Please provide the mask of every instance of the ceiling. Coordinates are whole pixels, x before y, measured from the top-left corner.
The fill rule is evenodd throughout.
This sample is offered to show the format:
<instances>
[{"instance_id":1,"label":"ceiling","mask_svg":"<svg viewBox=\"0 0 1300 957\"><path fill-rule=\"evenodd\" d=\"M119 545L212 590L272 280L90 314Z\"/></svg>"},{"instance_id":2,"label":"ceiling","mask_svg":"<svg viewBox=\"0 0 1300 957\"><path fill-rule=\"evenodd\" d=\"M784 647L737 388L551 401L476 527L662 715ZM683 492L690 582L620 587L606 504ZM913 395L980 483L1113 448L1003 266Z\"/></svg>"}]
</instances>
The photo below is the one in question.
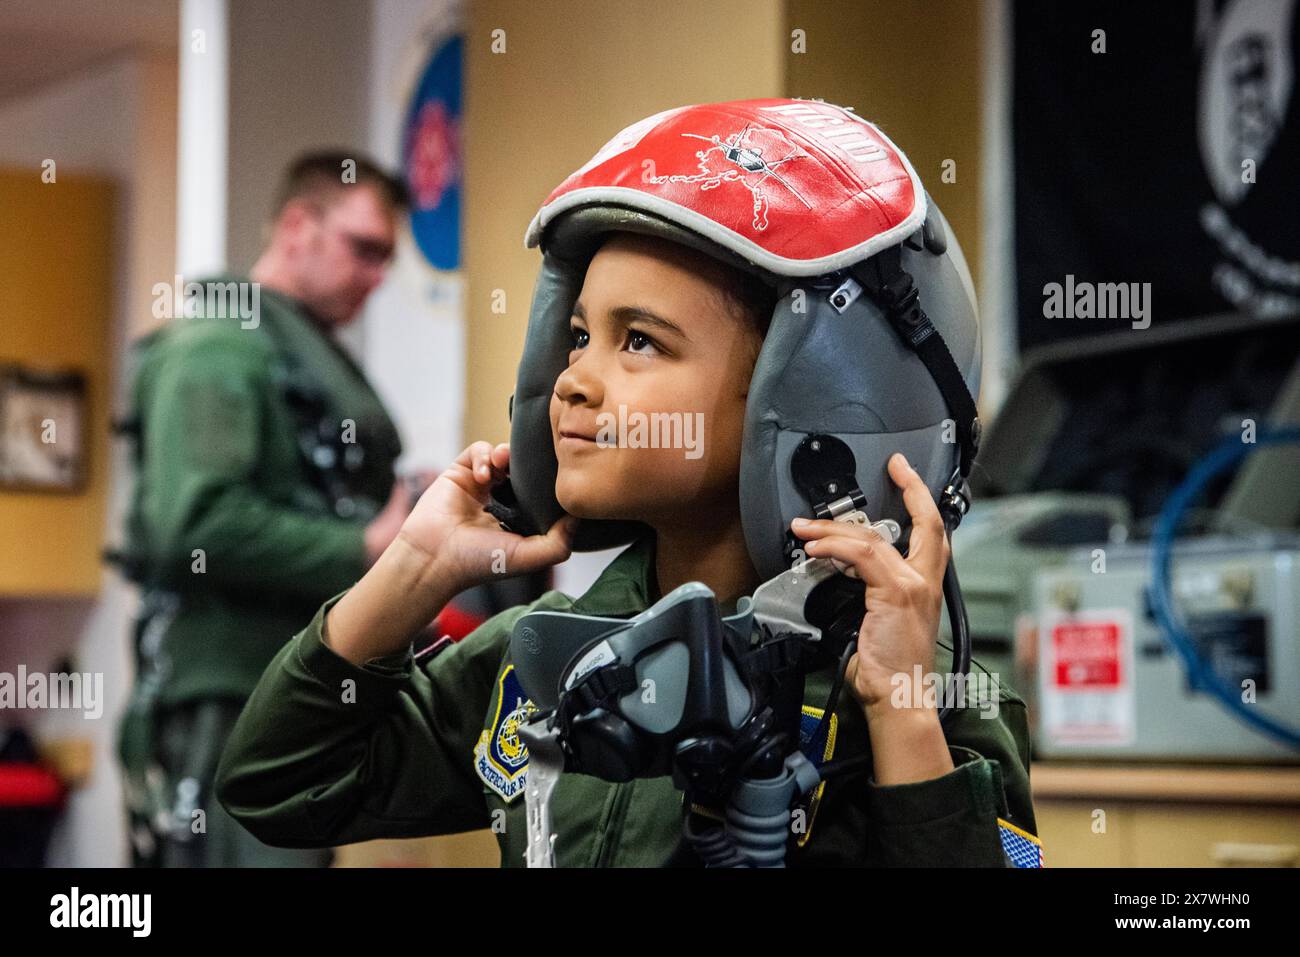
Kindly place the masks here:
<instances>
[{"instance_id":1,"label":"ceiling","mask_svg":"<svg viewBox=\"0 0 1300 957\"><path fill-rule=\"evenodd\" d=\"M0 103L52 84L93 66L132 51L175 51L179 26L179 0L0 0Z\"/></svg>"}]
</instances>

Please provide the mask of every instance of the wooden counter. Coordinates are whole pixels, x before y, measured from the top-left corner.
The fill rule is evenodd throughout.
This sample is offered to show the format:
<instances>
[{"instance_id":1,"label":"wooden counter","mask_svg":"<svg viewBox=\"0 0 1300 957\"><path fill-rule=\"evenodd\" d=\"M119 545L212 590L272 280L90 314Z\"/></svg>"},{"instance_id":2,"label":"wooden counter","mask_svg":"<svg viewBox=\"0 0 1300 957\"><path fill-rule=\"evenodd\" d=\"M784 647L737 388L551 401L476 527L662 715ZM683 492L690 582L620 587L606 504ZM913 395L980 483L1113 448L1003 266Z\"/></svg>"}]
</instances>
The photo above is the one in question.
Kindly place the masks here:
<instances>
[{"instance_id":1,"label":"wooden counter","mask_svg":"<svg viewBox=\"0 0 1300 957\"><path fill-rule=\"evenodd\" d=\"M1108 798L1130 801L1167 801L1209 803L1300 805L1300 767L1176 765L1097 763L1043 761L1031 765L1031 784L1034 800Z\"/></svg>"},{"instance_id":2,"label":"wooden counter","mask_svg":"<svg viewBox=\"0 0 1300 957\"><path fill-rule=\"evenodd\" d=\"M1300 767L1277 766L1045 761L1031 765L1032 794L1047 866L1163 867L1264 866L1300 867Z\"/></svg>"}]
</instances>

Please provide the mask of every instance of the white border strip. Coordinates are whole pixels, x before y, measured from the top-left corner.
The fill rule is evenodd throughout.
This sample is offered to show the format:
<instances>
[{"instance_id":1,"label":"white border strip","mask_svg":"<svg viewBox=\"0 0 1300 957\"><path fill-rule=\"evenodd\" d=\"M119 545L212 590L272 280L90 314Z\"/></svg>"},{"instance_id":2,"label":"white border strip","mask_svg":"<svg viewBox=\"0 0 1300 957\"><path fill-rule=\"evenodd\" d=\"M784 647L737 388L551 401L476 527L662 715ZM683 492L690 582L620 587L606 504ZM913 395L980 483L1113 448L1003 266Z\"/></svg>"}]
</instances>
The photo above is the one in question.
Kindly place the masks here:
<instances>
[{"instance_id":1,"label":"white border strip","mask_svg":"<svg viewBox=\"0 0 1300 957\"><path fill-rule=\"evenodd\" d=\"M228 0L182 0L179 21L179 58L176 242L177 273L187 277L223 272L227 264L228 154ZM202 30L203 52L194 50L195 32Z\"/></svg>"}]
</instances>

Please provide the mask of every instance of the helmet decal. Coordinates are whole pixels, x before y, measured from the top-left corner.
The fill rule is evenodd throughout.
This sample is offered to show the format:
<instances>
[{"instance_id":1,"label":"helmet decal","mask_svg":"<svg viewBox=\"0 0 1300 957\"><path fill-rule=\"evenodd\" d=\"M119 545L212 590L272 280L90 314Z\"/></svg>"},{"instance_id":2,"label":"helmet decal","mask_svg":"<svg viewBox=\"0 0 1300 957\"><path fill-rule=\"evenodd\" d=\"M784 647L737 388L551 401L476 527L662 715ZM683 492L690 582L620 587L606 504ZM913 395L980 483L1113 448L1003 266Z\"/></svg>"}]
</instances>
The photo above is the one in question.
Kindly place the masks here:
<instances>
[{"instance_id":1,"label":"helmet decal","mask_svg":"<svg viewBox=\"0 0 1300 957\"><path fill-rule=\"evenodd\" d=\"M655 214L695 232L777 276L814 276L848 266L900 241L920 227L926 212L925 192L907 157L877 127L845 108L818 101L763 99L684 107L654 115L619 132L594 158L554 189L530 224L524 242L530 247L541 244L547 225L566 211L589 204L616 204ZM811 214L818 228L809 229Z\"/></svg>"},{"instance_id":2,"label":"helmet decal","mask_svg":"<svg viewBox=\"0 0 1300 957\"><path fill-rule=\"evenodd\" d=\"M713 144L695 153L699 173L647 177L651 183L695 183L702 191L717 188L725 183L740 182L753 196L753 228L757 233L766 230L768 224L766 215L769 205L764 191L773 181L788 190L808 209L814 208L777 169L782 165L799 158L813 159L809 154L787 138L781 130L747 124L744 129L723 139L717 133L707 136L695 133L680 134Z\"/></svg>"}]
</instances>

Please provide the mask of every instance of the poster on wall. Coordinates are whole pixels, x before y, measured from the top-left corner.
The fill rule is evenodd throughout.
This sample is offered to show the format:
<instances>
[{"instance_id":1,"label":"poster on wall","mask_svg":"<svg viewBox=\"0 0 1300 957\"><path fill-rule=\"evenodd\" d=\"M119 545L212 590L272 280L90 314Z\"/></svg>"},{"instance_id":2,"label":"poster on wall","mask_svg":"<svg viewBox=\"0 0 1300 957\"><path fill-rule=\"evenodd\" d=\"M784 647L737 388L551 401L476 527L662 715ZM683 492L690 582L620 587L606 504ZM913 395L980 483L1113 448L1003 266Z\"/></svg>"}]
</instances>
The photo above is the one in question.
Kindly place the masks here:
<instances>
[{"instance_id":1,"label":"poster on wall","mask_svg":"<svg viewBox=\"0 0 1300 957\"><path fill-rule=\"evenodd\" d=\"M404 453L397 467L406 474L446 469L466 443L461 433L465 390L466 314L461 229L463 202L463 116L464 20L457 0L375 0L369 149L373 155L404 180L411 200L388 277L369 298L364 319L364 364L403 436Z\"/></svg>"},{"instance_id":2,"label":"poster on wall","mask_svg":"<svg viewBox=\"0 0 1300 957\"><path fill-rule=\"evenodd\" d=\"M1019 347L1104 332L1135 329L1224 312L1238 312L1246 322L1300 313L1300 193L1294 182L1300 163L1300 97L1295 96L1298 0L1192 0L1150 5L1105 0L1068 6L1021 0L1014 5L1013 119Z\"/></svg>"},{"instance_id":3,"label":"poster on wall","mask_svg":"<svg viewBox=\"0 0 1300 957\"><path fill-rule=\"evenodd\" d=\"M413 91L403 134L402 167L411 197L410 225L417 247L430 265L439 270L454 270L460 267L462 77L463 41L459 34L449 34L439 40Z\"/></svg>"},{"instance_id":4,"label":"poster on wall","mask_svg":"<svg viewBox=\"0 0 1300 957\"><path fill-rule=\"evenodd\" d=\"M84 376L77 372L48 373L17 366L0 366L0 492L11 490L75 492L84 487L86 476L85 445L86 385Z\"/></svg>"}]
</instances>

